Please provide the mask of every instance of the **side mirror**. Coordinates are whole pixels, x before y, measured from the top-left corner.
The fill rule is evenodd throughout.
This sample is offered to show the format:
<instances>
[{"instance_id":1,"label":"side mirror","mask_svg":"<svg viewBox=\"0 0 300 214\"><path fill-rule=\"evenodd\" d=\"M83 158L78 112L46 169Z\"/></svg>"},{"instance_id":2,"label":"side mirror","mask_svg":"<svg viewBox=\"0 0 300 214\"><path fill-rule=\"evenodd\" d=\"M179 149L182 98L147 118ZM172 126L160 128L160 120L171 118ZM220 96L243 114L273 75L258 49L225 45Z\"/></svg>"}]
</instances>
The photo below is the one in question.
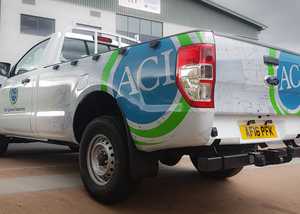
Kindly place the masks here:
<instances>
[{"instance_id":1,"label":"side mirror","mask_svg":"<svg viewBox=\"0 0 300 214\"><path fill-rule=\"evenodd\" d=\"M4 62L0 62L0 76L7 77L8 77L11 67L11 64L9 63Z\"/></svg>"}]
</instances>

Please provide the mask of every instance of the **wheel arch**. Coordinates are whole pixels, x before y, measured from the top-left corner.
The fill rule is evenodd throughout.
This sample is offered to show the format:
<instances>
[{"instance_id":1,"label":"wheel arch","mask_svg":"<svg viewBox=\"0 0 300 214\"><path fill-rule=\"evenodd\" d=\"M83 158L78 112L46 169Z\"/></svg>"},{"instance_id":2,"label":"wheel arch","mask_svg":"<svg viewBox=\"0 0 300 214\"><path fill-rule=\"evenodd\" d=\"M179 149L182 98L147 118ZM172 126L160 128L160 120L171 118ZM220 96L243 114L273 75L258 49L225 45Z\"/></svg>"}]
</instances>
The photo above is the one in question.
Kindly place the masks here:
<instances>
[{"instance_id":1,"label":"wheel arch","mask_svg":"<svg viewBox=\"0 0 300 214\"><path fill-rule=\"evenodd\" d=\"M97 86L97 90L90 89L87 93L82 94L78 99L78 102L74 111L72 129L73 127L73 132L76 142L80 143L81 138L85 128L94 118L106 115L109 116L116 116L122 119L122 124L127 130L127 123L123 113L115 98L110 94L106 92L98 90L100 89Z\"/></svg>"},{"instance_id":2,"label":"wheel arch","mask_svg":"<svg viewBox=\"0 0 300 214\"><path fill-rule=\"evenodd\" d=\"M82 97L78 103L74 112L73 123L73 131L76 141L80 143L83 133L86 127L94 118L106 115L109 116L116 116L120 117L124 131L128 146L129 160L131 177L138 180L144 177L153 177L157 175L158 169L158 163L157 159L150 154L138 150L135 145L127 123L126 117L120 106L118 104L116 99L110 94L106 92L102 91L98 90L91 90Z\"/></svg>"}]
</instances>

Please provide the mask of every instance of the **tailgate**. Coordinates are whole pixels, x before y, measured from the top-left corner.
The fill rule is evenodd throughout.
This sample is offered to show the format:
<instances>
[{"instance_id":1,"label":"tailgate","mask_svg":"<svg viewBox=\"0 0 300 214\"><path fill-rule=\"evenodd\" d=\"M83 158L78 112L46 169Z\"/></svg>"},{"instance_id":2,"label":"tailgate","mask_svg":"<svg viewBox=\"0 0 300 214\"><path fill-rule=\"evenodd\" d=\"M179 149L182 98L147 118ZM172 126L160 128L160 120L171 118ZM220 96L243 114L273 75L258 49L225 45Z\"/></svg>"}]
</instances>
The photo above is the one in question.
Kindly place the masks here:
<instances>
[{"instance_id":1,"label":"tailgate","mask_svg":"<svg viewBox=\"0 0 300 214\"><path fill-rule=\"evenodd\" d=\"M215 100L216 106L216 114L222 114L263 115L300 115L300 56L282 51L224 37L216 36L217 60L217 75ZM273 62L279 61L279 66L268 64L272 58Z\"/></svg>"},{"instance_id":2,"label":"tailgate","mask_svg":"<svg viewBox=\"0 0 300 214\"><path fill-rule=\"evenodd\" d=\"M266 142L291 139L296 138L300 133L300 101L300 56L289 52L266 47L258 44L220 36L215 36L217 57L215 99L215 113L214 126L218 129L220 138L223 144L238 143L245 143ZM276 132L271 134L272 130Z\"/></svg>"}]
</instances>

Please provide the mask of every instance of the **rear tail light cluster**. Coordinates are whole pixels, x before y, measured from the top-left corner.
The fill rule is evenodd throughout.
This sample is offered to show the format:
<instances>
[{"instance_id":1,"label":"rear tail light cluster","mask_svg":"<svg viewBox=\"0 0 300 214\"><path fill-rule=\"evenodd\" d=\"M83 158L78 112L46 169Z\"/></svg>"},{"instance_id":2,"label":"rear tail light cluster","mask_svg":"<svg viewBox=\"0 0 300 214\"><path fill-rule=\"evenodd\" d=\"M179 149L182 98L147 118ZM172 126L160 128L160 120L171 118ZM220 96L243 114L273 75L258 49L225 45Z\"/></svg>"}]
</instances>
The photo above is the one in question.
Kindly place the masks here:
<instances>
[{"instance_id":1,"label":"rear tail light cluster","mask_svg":"<svg viewBox=\"0 0 300 214\"><path fill-rule=\"evenodd\" d=\"M216 56L215 45L211 44L197 44L189 46L181 47L178 52L177 65L177 85L181 93L190 106L198 108L214 108L214 91L216 75Z\"/></svg>"}]
</instances>

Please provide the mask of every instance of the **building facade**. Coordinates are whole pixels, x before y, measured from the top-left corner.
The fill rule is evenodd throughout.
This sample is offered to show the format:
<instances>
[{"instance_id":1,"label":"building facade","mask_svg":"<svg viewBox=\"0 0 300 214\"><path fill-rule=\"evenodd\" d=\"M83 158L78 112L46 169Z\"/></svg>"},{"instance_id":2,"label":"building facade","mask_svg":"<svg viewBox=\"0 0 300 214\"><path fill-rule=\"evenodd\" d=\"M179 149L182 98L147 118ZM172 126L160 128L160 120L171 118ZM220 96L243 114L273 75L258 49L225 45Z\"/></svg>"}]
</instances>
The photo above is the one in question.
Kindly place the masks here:
<instances>
[{"instance_id":1,"label":"building facade","mask_svg":"<svg viewBox=\"0 0 300 214\"><path fill-rule=\"evenodd\" d=\"M220 32L230 33L252 38L257 38L260 31L264 29L266 26L235 12L207 0L0 0L0 61L5 61L13 63L27 50L33 45L55 32L63 31L67 27L74 25L89 26L96 27L106 32L117 33L132 37L138 35L141 40L145 41L181 32L197 29L209 29Z\"/></svg>"}]
</instances>

